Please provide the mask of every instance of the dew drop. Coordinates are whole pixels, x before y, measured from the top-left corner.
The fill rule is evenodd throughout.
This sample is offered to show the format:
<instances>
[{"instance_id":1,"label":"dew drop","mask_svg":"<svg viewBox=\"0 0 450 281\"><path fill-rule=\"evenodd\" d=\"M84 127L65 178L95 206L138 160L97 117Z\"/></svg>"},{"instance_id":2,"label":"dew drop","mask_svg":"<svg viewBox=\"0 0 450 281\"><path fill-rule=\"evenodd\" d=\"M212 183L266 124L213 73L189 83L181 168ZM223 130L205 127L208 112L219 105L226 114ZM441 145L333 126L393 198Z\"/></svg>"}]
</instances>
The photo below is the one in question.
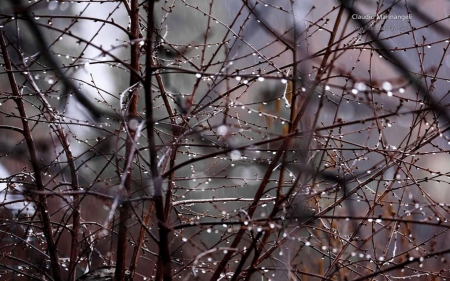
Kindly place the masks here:
<instances>
[{"instance_id":1,"label":"dew drop","mask_svg":"<svg viewBox=\"0 0 450 281\"><path fill-rule=\"evenodd\" d=\"M232 161L239 160L241 158L241 154L238 150L234 150L230 153L230 157Z\"/></svg>"},{"instance_id":2,"label":"dew drop","mask_svg":"<svg viewBox=\"0 0 450 281\"><path fill-rule=\"evenodd\" d=\"M224 136L228 134L229 128L228 130L228 126L224 125L222 125L218 127L217 132L220 136Z\"/></svg>"},{"instance_id":3,"label":"dew drop","mask_svg":"<svg viewBox=\"0 0 450 281\"><path fill-rule=\"evenodd\" d=\"M135 119L131 119L129 122L129 129L135 131L138 127L139 122Z\"/></svg>"},{"instance_id":4,"label":"dew drop","mask_svg":"<svg viewBox=\"0 0 450 281\"><path fill-rule=\"evenodd\" d=\"M90 68L90 64L91 63L87 62L84 64L84 68L85 68L87 72L91 73Z\"/></svg>"},{"instance_id":5,"label":"dew drop","mask_svg":"<svg viewBox=\"0 0 450 281\"><path fill-rule=\"evenodd\" d=\"M386 91L390 91L392 90L392 86L390 82L386 81L382 83L382 88Z\"/></svg>"},{"instance_id":6,"label":"dew drop","mask_svg":"<svg viewBox=\"0 0 450 281\"><path fill-rule=\"evenodd\" d=\"M51 1L50 3L49 1L48 8L51 12L52 11L56 9L58 5L58 2L56 1Z\"/></svg>"},{"instance_id":7,"label":"dew drop","mask_svg":"<svg viewBox=\"0 0 450 281\"><path fill-rule=\"evenodd\" d=\"M359 91L365 91L366 89L366 84L362 82L358 82L355 84L355 88Z\"/></svg>"}]
</instances>

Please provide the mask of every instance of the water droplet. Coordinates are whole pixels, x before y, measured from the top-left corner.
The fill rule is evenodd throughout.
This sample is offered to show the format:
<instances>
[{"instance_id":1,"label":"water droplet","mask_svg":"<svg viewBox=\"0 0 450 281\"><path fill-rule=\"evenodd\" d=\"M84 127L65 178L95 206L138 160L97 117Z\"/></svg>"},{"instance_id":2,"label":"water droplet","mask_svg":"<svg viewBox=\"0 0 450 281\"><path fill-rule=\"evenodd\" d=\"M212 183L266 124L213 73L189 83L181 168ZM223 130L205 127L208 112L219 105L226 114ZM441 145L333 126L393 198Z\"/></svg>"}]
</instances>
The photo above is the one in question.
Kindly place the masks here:
<instances>
[{"instance_id":1,"label":"water droplet","mask_svg":"<svg viewBox=\"0 0 450 281\"><path fill-rule=\"evenodd\" d=\"M228 134L229 129L228 126L224 125L222 125L218 127L217 132L220 136L224 136Z\"/></svg>"},{"instance_id":2,"label":"water droplet","mask_svg":"<svg viewBox=\"0 0 450 281\"><path fill-rule=\"evenodd\" d=\"M285 79L281 79L281 83L284 84L288 83L287 82L287 80Z\"/></svg>"},{"instance_id":3,"label":"water droplet","mask_svg":"<svg viewBox=\"0 0 450 281\"><path fill-rule=\"evenodd\" d=\"M355 88L359 91L365 91L366 89L366 84L362 82L358 82L355 84Z\"/></svg>"},{"instance_id":4,"label":"water droplet","mask_svg":"<svg viewBox=\"0 0 450 281\"><path fill-rule=\"evenodd\" d=\"M135 119L131 119L129 122L129 129L135 131L137 129L139 122Z\"/></svg>"},{"instance_id":5,"label":"water droplet","mask_svg":"<svg viewBox=\"0 0 450 281\"><path fill-rule=\"evenodd\" d=\"M258 81L263 82L264 81L264 77L260 77L259 76Z\"/></svg>"},{"instance_id":6,"label":"water droplet","mask_svg":"<svg viewBox=\"0 0 450 281\"><path fill-rule=\"evenodd\" d=\"M356 94L355 95L359 92L358 91L357 89L353 89L351 90L352 94Z\"/></svg>"},{"instance_id":7,"label":"water droplet","mask_svg":"<svg viewBox=\"0 0 450 281\"><path fill-rule=\"evenodd\" d=\"M48 8L51 12L52 11L55 10L58 6L58 2L56 1L51 1L50 3L49 1Z\"/></svg>"},{"instance_id":8,"label":"water droplet","mask_svg":"<svg viewBox=\"0 0 450 281\"><path fill-rule=\"evenodd\" d=\"M235 78L237 81L241 81L242 78L240 76L236 76L236 78Z\"/></svg>"},{"instance_id":9,"label":"water droplet","mask_svg":"<svg viewBox=\"0 0 450 281\"><path fill-rule=\"evenodd\" d=\"M390 91L392 90L392 86L390 82L386 81L385 80L382 84L382 88L386 91Z\"/></svg>"},{"instance_id":10,"label":"water droplet","mask_svg":"<svg viewBox=\"0 0 450 281\"><path fill-rule=\"evenodd\" d=\"M61 2L59 9L64 12L65 11L69 8L69 4L71 3L67 2Z\"/></svg>"},{"instance_id":11,"label":"water droplet","mask_svg":"<svg viewBox=\"0 0 450 281\"><path fill-rule=\"evenodd\" d=\"M241 154L238 150L234 150L230 153L230 157L232 161L239 160L241 158Z\"/></svg>"},{"instance_id":12,"label":"water droplet","mask_svg":"<svg viewBox=\"0 0 450 281\"><path fill-rule=\"evenodd\" d=\"M85 70L90 73L91 73L90 68L90 63L88 62L87 61L84 65Z\"/></svg>"},{"instance_id":13,"label":"water droplet","mask_svg":"<svg viewBox=\"0 0 450 281\"><path fill-rule=\"evenodd\" d=\"M199 73L198 73L195 75L197 78L201 78L203 76Z\"/></svg>"}]
</instances>

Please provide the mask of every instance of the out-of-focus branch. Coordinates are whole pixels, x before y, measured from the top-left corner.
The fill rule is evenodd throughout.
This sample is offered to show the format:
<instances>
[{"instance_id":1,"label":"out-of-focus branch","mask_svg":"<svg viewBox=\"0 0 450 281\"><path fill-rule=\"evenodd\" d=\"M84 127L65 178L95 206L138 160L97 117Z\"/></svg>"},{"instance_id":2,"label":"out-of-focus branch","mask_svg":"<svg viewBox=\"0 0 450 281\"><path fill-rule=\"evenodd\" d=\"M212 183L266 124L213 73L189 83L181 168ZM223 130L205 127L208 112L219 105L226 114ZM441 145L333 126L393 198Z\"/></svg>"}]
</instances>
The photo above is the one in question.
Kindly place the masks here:
<instances>
[{"instance_id":1,"label":"out-of-focus branch","mask_svg":"<svg viewBox=\"0 0 450 281\"><path fill-rule=\"evenodd\" d=\"M49 67L53 69L57 74L62 81L65 87L65 92L73 92L76 98L89 112L97 122L102 116L116 117L110 112L102 109L96 106L86 94L80 91L76 85L72 82L70 78L65 75L61 70L57 63L50 52L50 49L48 48L43 34L35 22L34 18L31 13L27 8L23 6L21 1L10 0L11 5L16 8L16 13L22 14L26 21L33 34L37 44L43 55L49 64Z\"/></svg>"},{"instance_id":2,"label":"out-of-focus branch","mask_svg":"<svg viewBox=\"0 0 450 281\"><path fill-rule=\"evenodd\" d=\"M79 185L78 173L75 164L75 158L70 147L67 133L63 129L61 125L57 123L57 117L55 116L55 112L35 82L28 70L28 77L27 77L35 91L38 98L41 102L46 114L47 112L46 118L49 122L54 124L54 129L65 154L67 158L67 163L69 168L71 180L71 185L74 191L79 191L80 186ZM76 276L76 269L78 262L78 257L79 243L78 238L81 222L81 218L80 195L74 193L72 204L72 222L70 256L69 267L69 280L74 281Z\"/></svg>"},{"instance_id":3,"label":"out-of-focus branch","mask_svg":"<svg viewBox=\"0 0 450 281\"><path fill-rule=\"evenodd\" d=\"M431 108L444 118L448 124L450 121L450 112L443 106L441 102L432 95L429 92L417 77L416 77L409 71L404 63L399 59L395 55L388 51L389 49L387 45L383 41L378 39L378 37L373 29L368 29L364 32L373 40L373 44L378 48L380 53L387 61L391 62L395 69L403 75L417 91L419 95L423 100L425 102L429 102ZM342 5L348 13L350 15L360 15L362 14L358 9L353 6L353 1L347 1L341 0ZM359 17L351 18L359 25L357 26L363 27L367 25L365 21Z\"/></svg>"},{"instance_id":4,"label":"out-of-focus branch","mask_svg":"<svg viewBox=\"0 0 450 281\"><path fill-rule=\"evenodd\" d=\"M37 152L28 121L24 103L14 76L12 73L8 72L8 77L13 94L15 103L16 103L20 114L23 128L23 134L29 151L31 163L36 184L39 191L44 191L45 189L41 172L39 166L39 161L37 156ZM43 226L43 230L48 247L54 279L57 281L63 281L62 277L57 248L54 240L50 218L48 212L46 196L41 194L37 203L37 207L41 217ZM0 45L5 65L6 71L12 70L11 60L7 50L6 43L2 32L0 32Z\"/></svg>"}]
</instances>

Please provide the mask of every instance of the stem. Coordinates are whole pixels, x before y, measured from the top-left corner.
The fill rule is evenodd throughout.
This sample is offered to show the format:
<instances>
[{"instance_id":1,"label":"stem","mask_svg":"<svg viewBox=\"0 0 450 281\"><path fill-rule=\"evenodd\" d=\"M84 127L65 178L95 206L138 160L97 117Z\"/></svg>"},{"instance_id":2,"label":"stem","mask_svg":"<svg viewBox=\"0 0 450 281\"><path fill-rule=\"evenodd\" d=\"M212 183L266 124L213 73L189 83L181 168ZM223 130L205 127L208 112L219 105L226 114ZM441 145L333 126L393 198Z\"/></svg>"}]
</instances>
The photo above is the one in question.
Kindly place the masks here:
<instances>
[{"instance_id":1,"label":"stem","mask_svg":"<svg viewBox=\"0 0 450 281\"><path fill-rule=\"evenodd\" d=\"M153 17L154 9L154 1L148 1L147 21L148 25L147 30L146 60L145 61L146 69L144 86L145 90L145 97L147 129L147 136L149 144L150 162L150 166L154 188L154 198L156 213L158 221L159 233L159 256L155 280L161 280L161 278L165 281L172 280L171 275L171 264L168 241L168 235L170 230L166 227L166 222L162 192L162 180L158 172L157 154L154 133L153 108L151 81L153 73L152 56L153 50L152 45L153 29L154 21Z\"/></svg>"},{"instance_id":2,"label":"stem","mask_svg":"<svg viewBox=\"0 0 450 281\"><path fill-rule=\"evenodd\" d=\"M17 105L21 119L23 128L23 133L30 155L30 160L33 170L34 176L38 191L44 191L45 189L42 176L40 171L36 148L32 136L31 130L29 125L25 108L20 92L13 73L11 72L12 68L11 62L4 38L3 33L0 31L0 43L6 70L14 98L14 100ZM59 261L58 250L55 243L52 231L51 222L48 212L47 200L45 195L39 195L39 201L37 202L37 208L41 216L43 227L43 232L45 236L48 247L48 251L50 258L54 279L58 281L63 280Z\"/></svg>"},{"instance_id":3,"label":"stem","mask_svg":"<svg viewBox=\"0 0 450 281\"><path fill-rule=\"evenodd\" d=\"M115 276L116 280L125 280L127 249L128 220L130 216L131 203L128 199L122 202L120 210L119 231L118 240L117 259ZM134 70L130 76L130 86L132 90L129 95L130 103L128 109L128 115L125 122L136 118L138 109L137 108L139 96L138 91L138 87L132 87L140 81L139 73L139 59L140 55L139 46L135 41L131 46L131 58L130 67ZM135 152L134 145L134 140L136 131L128 126L128 132L126 143L125 161L123 175L125 177L124 188L125 196L128 198L131 194L132 176L133 165L130 165L129 161L133 161ZM130 8L131 30L130 41L133 41L139 38L139 0L131 0Z\"/></svg>"}]
</instances>

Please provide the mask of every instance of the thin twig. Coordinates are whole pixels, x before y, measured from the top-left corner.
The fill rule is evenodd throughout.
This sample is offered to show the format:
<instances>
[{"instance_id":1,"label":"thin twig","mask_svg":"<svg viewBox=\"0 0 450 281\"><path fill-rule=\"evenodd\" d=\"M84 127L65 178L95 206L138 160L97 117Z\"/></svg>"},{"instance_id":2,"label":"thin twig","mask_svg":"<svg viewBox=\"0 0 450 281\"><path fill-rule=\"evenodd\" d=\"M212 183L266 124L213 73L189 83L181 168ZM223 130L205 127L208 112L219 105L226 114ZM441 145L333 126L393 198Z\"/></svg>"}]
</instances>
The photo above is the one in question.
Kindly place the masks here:
<instances>
[{"instance_id":1,"label":"thin twig","mask_svg":"<svg viewBox=\"0 0 450 281\"><path fill-rule=\"evenodd\" d=\"M0 43L5 65L5 69L8 73L8 77L14 96L14 100L16 103L21 117L24 136L30 155L30 159L36 184L39 191L44 191L45 189L41 172L39 166L39 162L35 145L27 119L27 115L23 101L17 84L14 75L8 71L12 70L11 61L7 49L3 34L3 32L0 32ZM55 243L52 231L51 222L48 212L46 196L40 195L37 203L37 207L41 217L43 226L43 230L48 247L48 252L50 257L53 274L55 281L63 281L59 260L57 247Z\"/></svg>"}]
</instances>

